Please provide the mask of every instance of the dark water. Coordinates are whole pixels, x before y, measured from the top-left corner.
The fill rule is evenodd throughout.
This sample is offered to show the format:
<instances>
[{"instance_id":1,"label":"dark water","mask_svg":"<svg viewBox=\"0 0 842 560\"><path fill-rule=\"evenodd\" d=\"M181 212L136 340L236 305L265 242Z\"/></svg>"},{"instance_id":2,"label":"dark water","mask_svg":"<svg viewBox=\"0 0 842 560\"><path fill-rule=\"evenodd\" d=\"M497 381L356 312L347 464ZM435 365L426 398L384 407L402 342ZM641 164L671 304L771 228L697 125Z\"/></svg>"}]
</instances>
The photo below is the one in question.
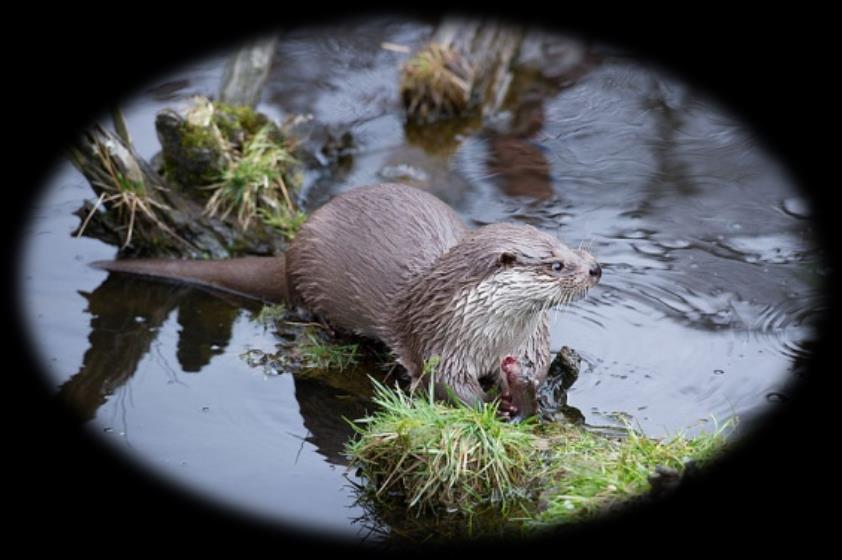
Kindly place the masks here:
<instances>
[{"instance_id":1,"label":"dark water","mask_svg":"<svg viewBox=\"0 0 842 560\"><path fill-rule=\"evenodd\" d=\"M708 429L736 414L743 423L786 400L785 386L795 376L823 304L819 290L827 270L811 241L810 207L786 172L739 121L666 74L622 53L569 40L530 41L523 50L534 69L517 77L507 113L483 126L470 122L455 139L444 131L405 130L397 101L398 65L408 56L381 48L382 41L417 47L427 38L432 28L412 22L382 21L283 34L260 109L278 120L293 113L312 113L317 120L352 133L358 147L352 163L327 179L310 176L302 200L312 210L332 194L382 179L406 181L441 196L474 225L503 220L524 221L556 234L572 246L588 245L603 265L604 277L588 298L557 313L552 324L552 349L569 344L584 357L584 368L568 399L594 424L609 424L624 415L653 437ZM251 367L239 356L248 349L275 350L279 338L253 319L254 309L195 289L107 275L86 263L114 257L114 247L69 234L80 222L71 213L93 194L81 176L68 163L60 167L34 211L25 245L23 310L55 390L77 403L91 430L156 473L227 508L360 539L368 534L341 453L350 430L340 417L358 418L364 408L360 378L328 383ZM159 79L122 106L140 155L150 159L160 148L152 126L158 109L186 104L190 96L216 94L225 52Z\"/></svg>"}]
</instances>

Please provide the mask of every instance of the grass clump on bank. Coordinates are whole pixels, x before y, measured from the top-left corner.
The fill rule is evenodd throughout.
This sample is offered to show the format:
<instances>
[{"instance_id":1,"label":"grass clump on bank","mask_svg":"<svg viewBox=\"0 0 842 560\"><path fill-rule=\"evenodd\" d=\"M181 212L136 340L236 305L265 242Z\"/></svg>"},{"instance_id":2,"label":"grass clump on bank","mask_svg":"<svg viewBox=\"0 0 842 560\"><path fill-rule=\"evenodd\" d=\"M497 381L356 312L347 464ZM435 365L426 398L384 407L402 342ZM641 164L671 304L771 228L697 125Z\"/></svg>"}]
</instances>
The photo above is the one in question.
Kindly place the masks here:
<instances>
[{"instance_id":1,"label":"grass clump on bank","mask_svg":"<svg viewBox=\"0 0 842 560\"><path fill-rule=\"evenodd\" d=\"M391 390L375 382L374 402L380 410L354 424L358 436L346 446L346 453L368 482L367 493L374 503L401 504L414 513L444 514L463 513L469 520L474 512L494 507L525 531L585 518L642 495L650 489L650 476L659 468L673 469L678 477L690 460L700 465L718 453L725 443L724 431L732 425L730 421L714 433L688 438L680 435L664 440L649 438L630 430L625 438L611 437L576 425L542 424L532 420L514 424L498 419L496 404L484 404L480 407L453 406Z\"/></svg>"},{"instance_id":2,"label":"grass clump on bank","mask_svg":"<svg viewBox=\"0 0 842 560\"><path fill-rule=\"evenodd\" d=\"M244 231L257 220L278 228L287 235L292 235L301 218L291 196L300 186L299 162L294 155L296 144L285 127L280 127L263 114L247 106L236 106L198 96L183 116L171 110L162 110L156 118L156 128L161 143L165 175L186 190L197 188L210 192L204 208L205 215L225 220L231 215L237 227Z\"/></svg>"},{"instance_id":3,"label":"grass clump on bank","mask_svg":"<svg viewBox=\"0 0 842 560\"><path fill-rule=\"evenodd\" d=\"M536 450L531 432L534 426L529 423L507 424L497 419L497 406L485 403L481 408L455 407L391 390L375 381L374 402L381 407L381 411L359 421L364 427L354 426L359 436L346 447L353 466L361 467L378 497L400 496L410 509L418 512L442 510L471 512L476 507L491 501L505 508L525 495L532 482L533 473L530 466L535 459Z\"/></svg>"},{"instance_id":4,"label":"grass clump on bank","mask_svg":"<svg viewBox=\"0 0 842 560\"><path fill-rule=\"evenodd\" d=\"M277 129L271 123L262 127L251 137L244 141L241 153L231 158L231 162L223 172L220 181L210 186L213 192L206 206L206 211L210 216L219 215L223 219L233 212L241 228L246 229L260 211L277 213L277 208L285 205L289 212L295 211L287 185L292 167L296 162L288 150L273 138Z\"/></svg>"},{"instance_id":5,"label":"grass clump on bank","mask_svg":"<svg viewBox=\"0 0 842 560\"><path fill-rule=\"evenodd\" d=\"M679 434L667 439L655 439L644 436L627 426L627 435L621 438L611 437L574 426L554 425L544 426L542 446L546 447L545 460L547 465L546 476L542 491L543 509L526 522L529 527L537 527L584 519L608 510L643 495L651 489L650 477L659 469L665 468L675 473L676 477L683 473L690 463L700 467L719 454L726 442L725 433L734 425L730 419L712 433L705 432L691 438Z\"/></svg>"},{"instance_id":6,"label":"grass clump on bank","mask_svg":"<svg viewBox=\"0 0 842 560\"><path fill-rule=\"evenodd\" d=\"M99 195L77 231L76 236L81 237L98 210L104 207L116 215L115 226L122 240L121 249L129 248L136 232L145 241L151 243L157 238L156 232L161 232L180 243L186 243L164 221L163 216L172 209L157 196L162 186L153 182L147 183L148 178L135 158L122 115L118 110L116 128L125 135L121 139L97 127L83 135L85 149L78 146L70 149L70 159L78 169L88 176L93 187L99 191Z\"/></svg>"},{"instance_id":7,"label":"grass clump on bank","mask_svg":"<svg viewBox=\"0 0 842 560\"><path fill-rule=\"evenodd\" d=\"M474 77L474 69L455 48L434 43L433 42L410 59L403 67L400 84L400 94L408 116L411 120L424 121L431 121L441 117L461 115L471 108L471 90Z\"/></svg>"}]
</instances>

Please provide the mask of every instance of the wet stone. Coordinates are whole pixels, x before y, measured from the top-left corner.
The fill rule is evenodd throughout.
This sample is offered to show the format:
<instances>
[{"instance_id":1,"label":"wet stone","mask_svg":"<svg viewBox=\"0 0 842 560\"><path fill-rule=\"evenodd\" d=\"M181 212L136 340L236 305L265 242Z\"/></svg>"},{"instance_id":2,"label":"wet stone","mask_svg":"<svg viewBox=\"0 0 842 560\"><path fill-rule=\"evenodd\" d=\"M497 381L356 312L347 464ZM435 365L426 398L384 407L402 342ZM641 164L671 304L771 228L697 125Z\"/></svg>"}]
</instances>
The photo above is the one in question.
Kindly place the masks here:
<instances>
[{"instance_id":1,"label":"wet stone","mask_svg":"<svg viewBox=\"0 0 842 560\"><path fill-rule=\"evenodd\" d=\"M264 375L272 377L282 375L288 372L287 365L284 361L277 359L272 359L263 365L263 371Z\"/></svg>"},{"instance_id":2,"label":"wet stone","mask_svg":"<svg viewBox=\"0 0 842 560\"><path fill-rule=\"evenodd\" d=\"M572 408L567 406L567 392L579 377L582 357L571 348L564 346L559 352L549 366L546 380L538 390L538 401L542 416L547 418L558 412L566 415L565 408ZM581 412L575 409L573 410L579 414L572 413L573 417L581 416Z\"/></svg>"},{"instance_id":3,"label":"wet stone","mask_svg":"<svg viewBox=\"0 0 842 560\"><path fill-rule=\"evenodd\" d=\"M655 470L655 472L648 477L651 487L651 492L653 496L662 496L670 493L677 488L681 480L681 475L678 470L660 465Z\"/></svg>"}]
</instances>

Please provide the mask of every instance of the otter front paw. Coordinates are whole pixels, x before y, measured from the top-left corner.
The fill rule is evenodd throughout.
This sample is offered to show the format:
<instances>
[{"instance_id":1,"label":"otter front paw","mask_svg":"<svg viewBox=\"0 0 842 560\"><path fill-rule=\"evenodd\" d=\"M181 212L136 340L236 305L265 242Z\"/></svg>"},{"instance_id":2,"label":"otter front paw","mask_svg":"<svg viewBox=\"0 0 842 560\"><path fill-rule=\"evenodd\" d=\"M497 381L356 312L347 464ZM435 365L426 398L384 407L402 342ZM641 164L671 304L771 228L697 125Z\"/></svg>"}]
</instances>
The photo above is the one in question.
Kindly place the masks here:
<instances>
[{"instance_id":1,"label":"otter front paw","mask_svg":"<svg viewBox=\"0 0 842 560\"><path fill-rule=\"evenodd\" d=\"M517 406L513 403L511 395L502 395L500 399L497 411L499 417L505 420L510 421L517 416L519 410Z\"/></svg>"}]
</instances>

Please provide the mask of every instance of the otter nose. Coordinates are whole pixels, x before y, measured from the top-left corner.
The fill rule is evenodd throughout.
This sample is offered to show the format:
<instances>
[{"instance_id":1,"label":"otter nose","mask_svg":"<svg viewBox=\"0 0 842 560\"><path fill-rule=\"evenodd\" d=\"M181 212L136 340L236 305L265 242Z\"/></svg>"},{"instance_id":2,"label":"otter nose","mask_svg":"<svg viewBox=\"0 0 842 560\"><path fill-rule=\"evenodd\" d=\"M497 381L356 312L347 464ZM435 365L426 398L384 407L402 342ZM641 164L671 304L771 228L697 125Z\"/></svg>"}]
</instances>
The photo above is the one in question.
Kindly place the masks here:
<instances>
[{"instance_id":1,"label":"otter nose","mask_svg":"<svg viewBox=\"0 0 842 560\"><path fill-rule=\"evenodd\" d=\"M597 279L601 278L602 273L602 269L598 263L594 263L590 268L589 272L590 276L594 277Z\"/></svg>"}]
</instances>

